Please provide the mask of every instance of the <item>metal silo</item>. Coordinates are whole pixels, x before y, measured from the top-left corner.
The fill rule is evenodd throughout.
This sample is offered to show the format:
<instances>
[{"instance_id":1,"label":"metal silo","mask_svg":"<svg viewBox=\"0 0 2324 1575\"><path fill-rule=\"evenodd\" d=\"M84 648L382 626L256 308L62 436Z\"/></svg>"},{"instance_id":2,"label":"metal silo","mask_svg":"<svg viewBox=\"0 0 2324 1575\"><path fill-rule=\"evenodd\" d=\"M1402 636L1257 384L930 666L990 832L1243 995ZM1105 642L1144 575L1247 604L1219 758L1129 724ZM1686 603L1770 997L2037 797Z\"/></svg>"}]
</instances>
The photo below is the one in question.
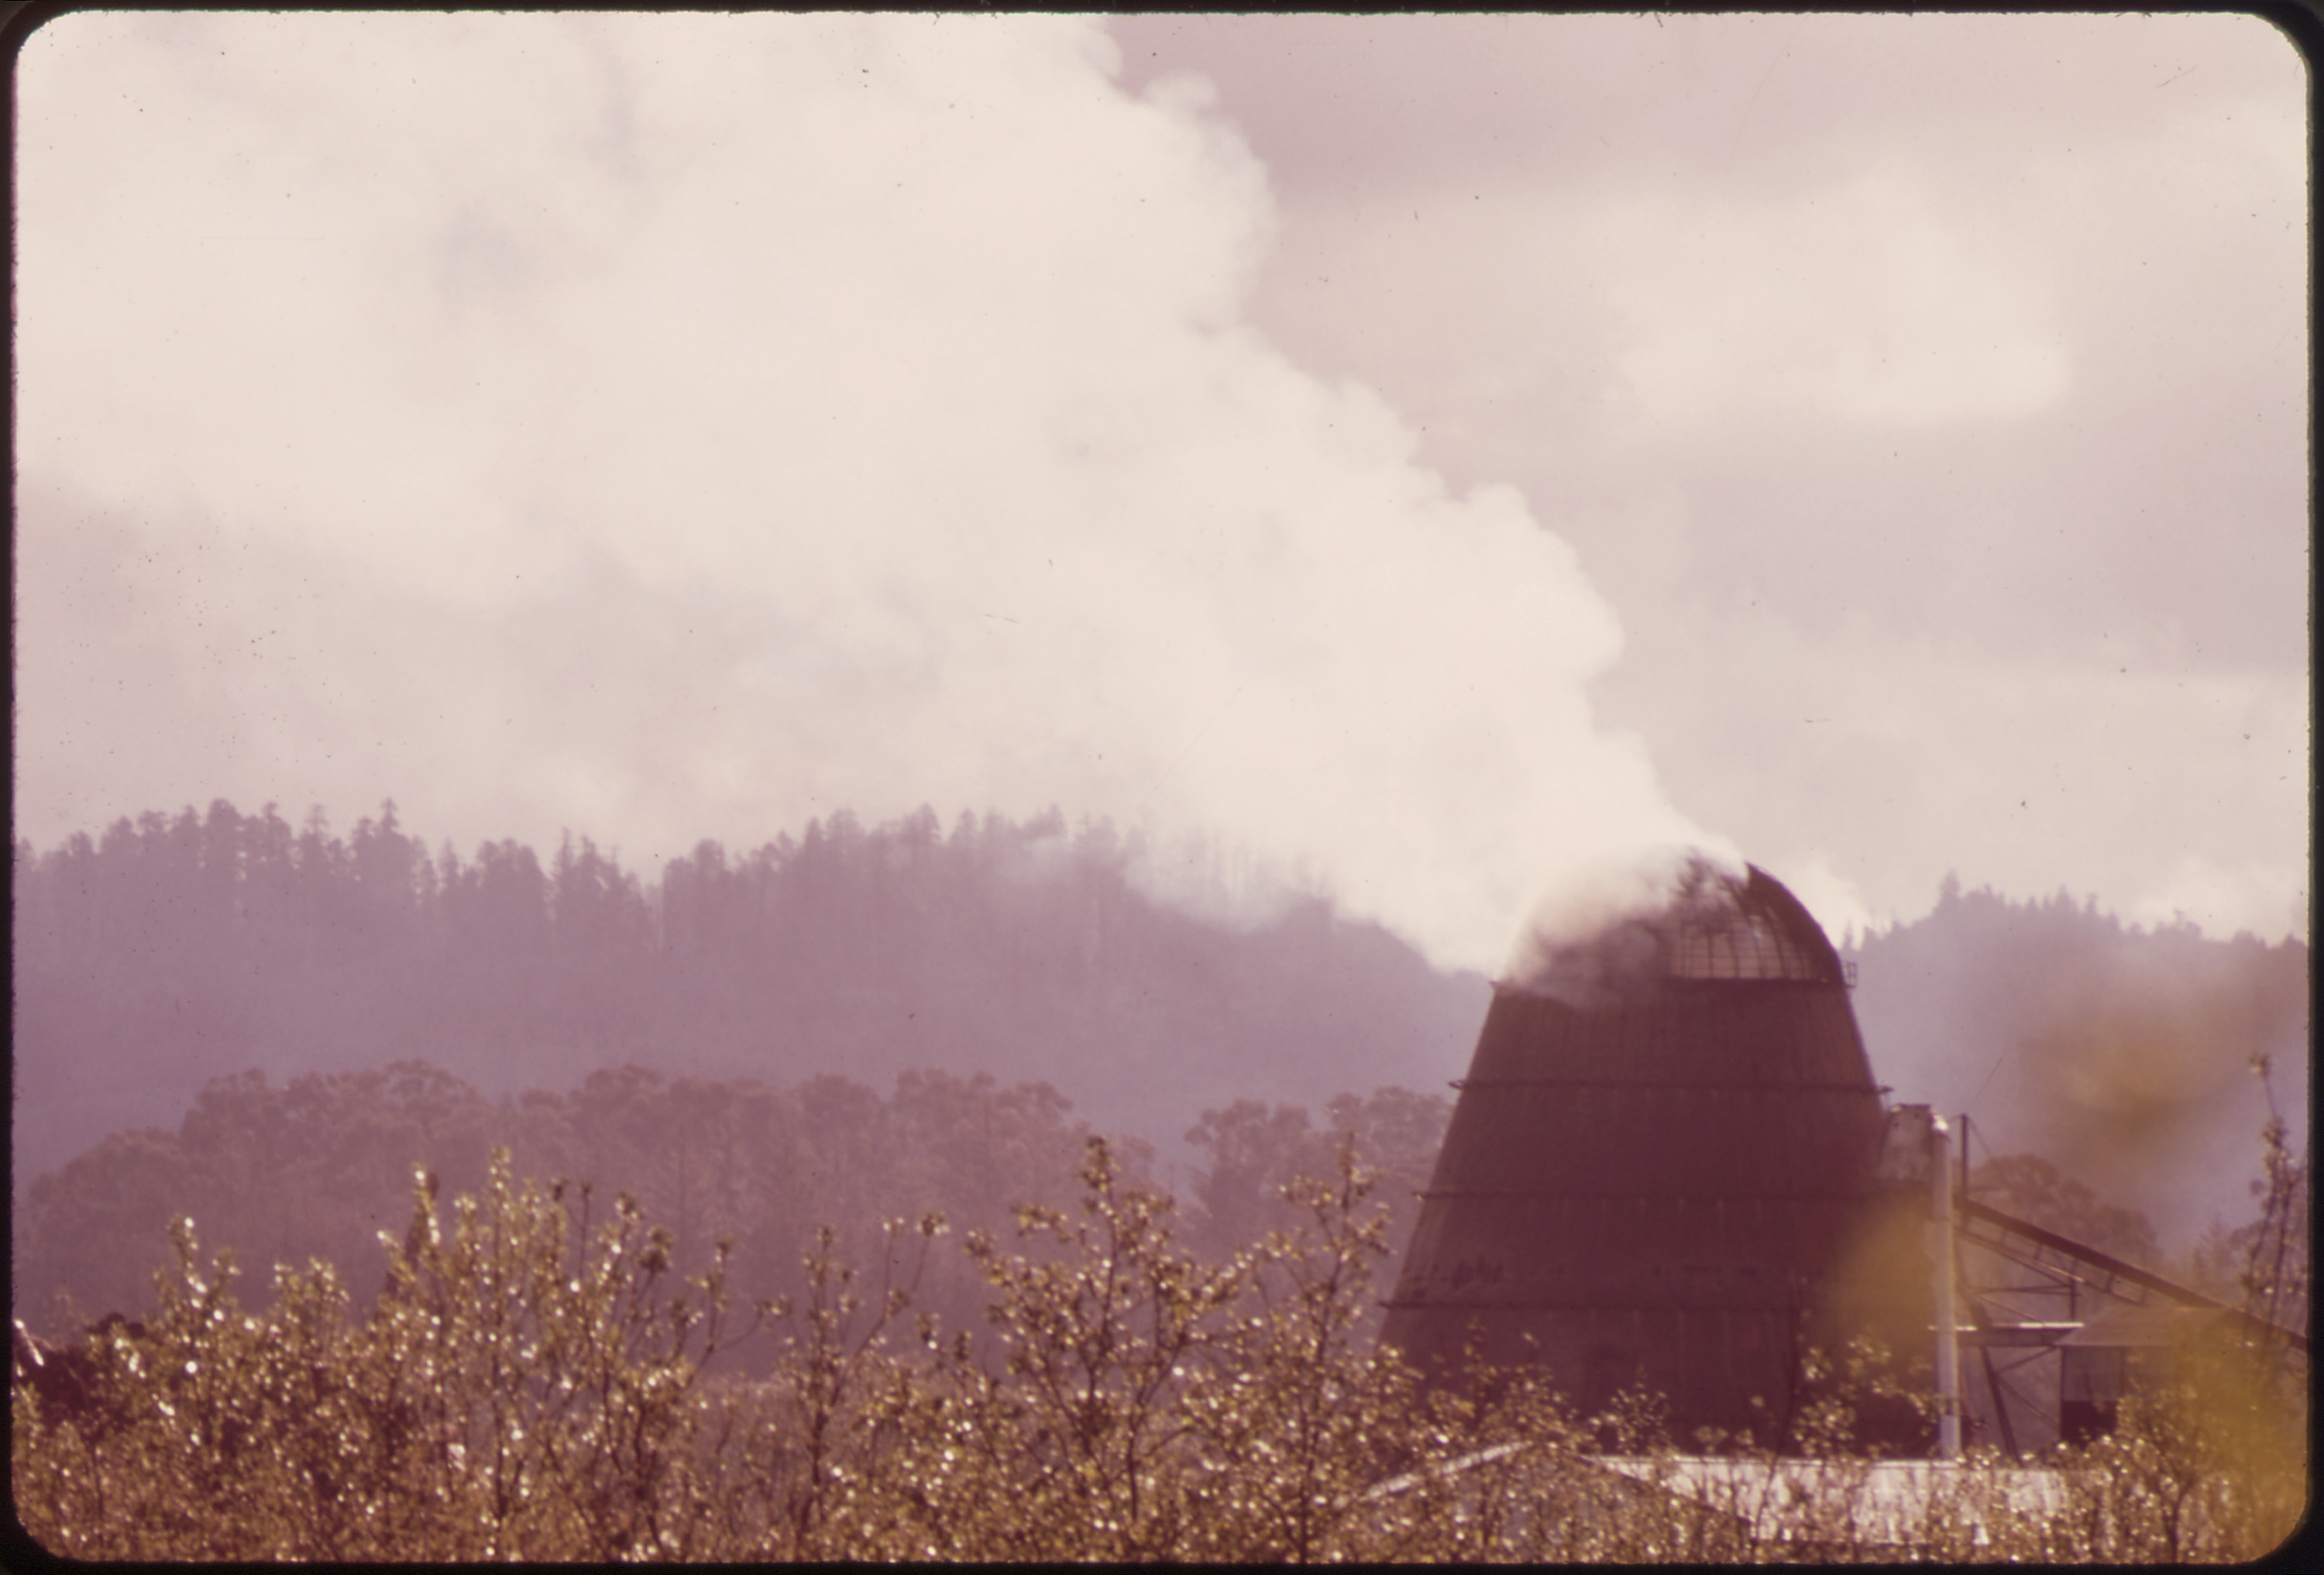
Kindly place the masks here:
<instances>
[{"instance_id":1,"label":"metal silo","mask_svg":"<svg viewBox=\"0 0 2324 1575\"><path fill-rule=\"evenodd\" d=\"M1834 948L1796 898L1757 867L1738 877L1697 858L1685 864L1661 911L1619 920L1497 986L1382 1331L1426 1371L1458 1363L1472 1328L1489 1361L1545 1361L1561 1388L1591 1410L1639 1381L1667 1397L1677 1437L1705 1424L1739 1430L1784 1414L1794 1386L1797 1351L1870 1199L1885 1120Z\"/></svg>"}]
</instances>

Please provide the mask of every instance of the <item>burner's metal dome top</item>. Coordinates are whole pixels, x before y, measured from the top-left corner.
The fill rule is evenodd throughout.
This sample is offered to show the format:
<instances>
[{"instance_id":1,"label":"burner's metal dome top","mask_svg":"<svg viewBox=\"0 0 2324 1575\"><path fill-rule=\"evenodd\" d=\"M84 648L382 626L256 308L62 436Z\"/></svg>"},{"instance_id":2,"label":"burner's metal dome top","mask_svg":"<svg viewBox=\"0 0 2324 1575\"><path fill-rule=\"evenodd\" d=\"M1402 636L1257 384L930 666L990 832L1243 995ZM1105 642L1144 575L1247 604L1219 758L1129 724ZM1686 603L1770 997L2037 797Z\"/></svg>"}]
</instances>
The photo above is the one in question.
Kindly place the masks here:
<instances>
[{"instance_id":1,"label":"burner's metal dome top","mask_svg":"<svg viewBox=\"0 0 2324 1575\"><path fill-rule=\"evenodd\" d=\"M1746 865L1748 878L1739 880L1703 862L1691 868L1679 897L1661 920L1653 922L1667 975L1692 979L1794 981L1832 984L1844 982L1840 961L1821 928L1789 889L1757 867Z\"/></svg>"},{"instance_id":2,"label":"burner's metal dome top","mask_svg":"<svg viewBox=\"0 0 2324 1575\"><path fill-rule=\"evenodd\" d=\"M1520 945L1500 988L1560 999L1578 1009L1592 1009L1656 990L1665 981L1779 981L1846 987L1841 961L1816 921L1789 890L1758 867L1747 865L1737 874L1696 853L1679 865L1654 906L1603 921L1587 933L1554 941L1538 932Z\"/></svg>"}]
</instances>

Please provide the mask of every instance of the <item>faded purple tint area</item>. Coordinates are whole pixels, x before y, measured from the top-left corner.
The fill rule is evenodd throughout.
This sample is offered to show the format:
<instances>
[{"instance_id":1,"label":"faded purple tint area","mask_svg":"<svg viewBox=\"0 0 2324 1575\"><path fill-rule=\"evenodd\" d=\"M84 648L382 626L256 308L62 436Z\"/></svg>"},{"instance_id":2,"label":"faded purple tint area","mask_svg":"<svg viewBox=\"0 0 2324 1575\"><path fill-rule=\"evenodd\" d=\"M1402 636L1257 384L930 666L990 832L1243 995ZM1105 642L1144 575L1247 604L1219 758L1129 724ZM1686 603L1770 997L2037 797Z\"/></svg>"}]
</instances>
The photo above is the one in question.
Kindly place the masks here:
<instances>
[{"instance_id":1,"label":"faded purple tint area","mask_svg":"<svg viewBox=\"0 0 2324 1575\"><path fill-rule=\"evenodd\" d=\"M204 814L150 815L38 853L20 842L14 870L16 1175L19 1188L118 1128L174 1128L209 1080L259 1068L279 1080L423 1058L502 1098L634 1060L676 1073L788 1079L837 1073L881 1087L910 1070L936 1067L1051 1082L1102 1129L1141 1136L1176 1161L1203 1110L1244 1099L1314 1105L1345 1091L1441 1087L1486 993L1481 978L1438 973L1402 940L1311 898L1230 924L1238 905L1223 868L1205 895L1182 868L1176 903L1148 895L1140 842L1101 823L964 816L947 830L930 811L871 828L844 812L746 852L706 841L647 880L586 837L567 838L547 858L512 840L431 853L389 805L343 836L318 811L296 829L271 806L248 815L221 800Z\"/></svg>"}]
</instances>

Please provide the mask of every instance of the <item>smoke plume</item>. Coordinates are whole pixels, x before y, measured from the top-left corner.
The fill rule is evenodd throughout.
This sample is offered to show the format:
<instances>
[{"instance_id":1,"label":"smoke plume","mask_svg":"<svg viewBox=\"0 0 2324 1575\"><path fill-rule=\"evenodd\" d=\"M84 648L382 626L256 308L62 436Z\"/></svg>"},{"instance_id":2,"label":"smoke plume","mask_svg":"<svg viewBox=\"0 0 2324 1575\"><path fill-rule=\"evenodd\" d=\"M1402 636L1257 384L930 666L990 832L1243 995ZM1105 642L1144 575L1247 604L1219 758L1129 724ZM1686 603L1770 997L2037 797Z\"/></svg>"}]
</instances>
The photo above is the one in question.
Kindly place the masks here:
<instances>
[{"instance_id":1,"label":"smoke plume","mask_svg":"<svg viewBox=\"0 0 2324 1575\"><path fill-rule=\"evenodd\" d=\"M1244 303L1272 223L1266 173L1189 83L1129 94L1099 25L1054 17L74 15L38 32L21 66L17 824L40 842L145 808L225 797L359 815L392 794L410 824L548 845L568 825L644 867L714 835L746 846L843 806L874 823L914 808L1065 812L1216 838L1412 936L1438 963L1489 969L1535 886L1616 849L1702 840L1665 798L1638 741L1596 726L1584 686L1616 658L1619 631L1568 548L1507 486L1455 493L1415 459L1415 431L1368 390L1302 373L1248 326Z\"/></svg>"},{"instance_id":2,"label":"smoke plume","mask_svg":"<svg viewBox=\"0 0 2324 1575\"><path fill-rule=\"evenodd\" d=\"M1722 928L1740 912L1739 889L1748 869L1728 850L1665 845L1595 862L1550 889L1537 900L1502 970L1502 986L1586 1009L1605 1006L1630 993L1666 970L1672 935L1680 927L1705 930Z\"/></svg>"}]
</instances>

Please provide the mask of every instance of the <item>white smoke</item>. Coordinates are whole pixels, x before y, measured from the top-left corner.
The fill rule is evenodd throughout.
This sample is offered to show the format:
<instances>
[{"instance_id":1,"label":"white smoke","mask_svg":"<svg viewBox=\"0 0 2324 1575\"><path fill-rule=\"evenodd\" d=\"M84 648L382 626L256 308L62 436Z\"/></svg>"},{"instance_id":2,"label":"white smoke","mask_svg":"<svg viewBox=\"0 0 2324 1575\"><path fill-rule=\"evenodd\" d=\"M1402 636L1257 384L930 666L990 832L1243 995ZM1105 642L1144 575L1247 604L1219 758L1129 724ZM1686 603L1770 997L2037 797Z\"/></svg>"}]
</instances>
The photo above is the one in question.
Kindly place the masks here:
<instances>
[{"instance_id":1,"label":"white smoke","mask_svg":"<svg viewBox=\"0 0 2324 1575\"><path fill-rule=\"evenodd\" d=\"M1508 487L1455 494L1414 459L1416 434L1371 392L1303 373L1249 328L1242 306L1271 226L1265 172L1192 90L1128 95L1102 28L1081 19L904 16L76 16L44 25L20 66L18 826L37 840L211 796L360 815L391 794L415 830L549 843L567 825L644 863L714 836L749 845L843 807L872 824L917 806L1112 817L1128 827L1213 836L1416 939L1437 962L1489 969L1539 882L1614 849L1702 839L1665 799L1639 742L1595 726L1584 686L1616 657L1619 631L1567 549Z\"/></svg>"},{"instance_id":2,"label":"white smoke","mask_svg":"<svg viewBox=\"0 0 2324 1575\"><path fill-rule=\"evenodd\" d=\"M1678 911L1696 921L1738 910L1738 894L1748 868L1728 844L1711 846L1663 845L1628 850L1583 863L1544 890L1517 935L1499 976L1504 986L1588 1008L1610 999L1661 965L1656 924Z\"/></svg>"}]
</instances>

